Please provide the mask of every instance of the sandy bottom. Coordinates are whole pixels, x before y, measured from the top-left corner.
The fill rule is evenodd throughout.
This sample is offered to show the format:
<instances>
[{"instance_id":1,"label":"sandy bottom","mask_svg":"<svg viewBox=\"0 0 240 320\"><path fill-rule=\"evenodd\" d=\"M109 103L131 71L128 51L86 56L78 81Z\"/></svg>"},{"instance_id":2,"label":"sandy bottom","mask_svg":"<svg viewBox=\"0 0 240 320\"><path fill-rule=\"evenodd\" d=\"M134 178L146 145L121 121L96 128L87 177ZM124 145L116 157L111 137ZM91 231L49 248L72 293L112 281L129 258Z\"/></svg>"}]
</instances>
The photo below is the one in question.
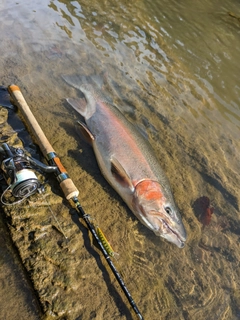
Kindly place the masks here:
<instances>
[{"instance_id":1,"label":"sandy bottom","mask_svg":"<svg viewBox=\"0 0 240 320\"><path fill-rule=\"evenodd\" d=\"M16 250L13 249L13 245L4 221L1 220L0 224L1 238L0 251L1 249L0 276L0 290L1 294L0 309L0 319L26 319L35 320L40 319L41 313L39 303L33 290L33 287L28 277Z\"/></svg>"}]
</instances>

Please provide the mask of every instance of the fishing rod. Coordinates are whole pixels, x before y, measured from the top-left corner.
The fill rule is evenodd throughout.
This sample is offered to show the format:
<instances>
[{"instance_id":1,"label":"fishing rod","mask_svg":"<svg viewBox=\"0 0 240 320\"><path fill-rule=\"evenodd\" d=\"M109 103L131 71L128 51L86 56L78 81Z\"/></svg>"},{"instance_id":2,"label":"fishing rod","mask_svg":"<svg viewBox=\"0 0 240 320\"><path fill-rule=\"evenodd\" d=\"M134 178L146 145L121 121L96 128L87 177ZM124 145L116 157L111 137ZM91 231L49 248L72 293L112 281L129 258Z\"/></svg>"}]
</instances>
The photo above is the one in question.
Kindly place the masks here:
<instances>
[{"instance_id":1,"label":"fishing rod","mask_svg":"<svg viewBox=\"0 0 240 320\"><path fill-rule=\"evenodd\" d=\"M76 209L78 216L84 220L87 226L94 238L97 242L106 260L114 275L122 289L129 302L139 319L143 320L143 317L135 303L122 278L111 259L110 255L105 248L103 243L98 235L94 226L90 220L90 216L86 214L81 205L78 199L79 192L77 188L74 184L60 160L55 151L48 140L31 111L18 86L14 85L9 85L8 90L11 96L20 110L25 121L26 121L27 125L34 136L43 154L48 162L50 166L56 166L55 174L66 199L72 204L73 203Z\"/></svg>"}]
</instances>

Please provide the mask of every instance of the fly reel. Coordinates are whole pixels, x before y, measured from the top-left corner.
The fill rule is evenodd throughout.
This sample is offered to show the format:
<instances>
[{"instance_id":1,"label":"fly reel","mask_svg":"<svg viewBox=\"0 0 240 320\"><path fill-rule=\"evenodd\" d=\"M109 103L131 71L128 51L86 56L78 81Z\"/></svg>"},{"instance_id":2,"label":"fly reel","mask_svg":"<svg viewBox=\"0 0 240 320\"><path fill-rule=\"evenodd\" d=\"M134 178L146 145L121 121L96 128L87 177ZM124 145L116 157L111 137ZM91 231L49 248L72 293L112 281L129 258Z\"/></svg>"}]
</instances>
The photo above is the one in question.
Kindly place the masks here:
<instances>
[{"instance_id":1,"label":"fly reel","mask_svg":"<svg viewBox=\"0 0 240 320\"><path fill-rule=\"evenodd\" d=\"M1 168L3 172L3 175L8 185L2 194L1 198L1 202L5 205L12 205L20 202L32 195L42 188L42 185L38 179L34 171L33 167L40 169L45 172L55 172L57 167L52 166L47 166L39 161L33 158L28 156L23 149L19 148L9 147L8 143L3 143L0 149L0 153L3 159L2 158ZM7 191L11 192L13 197L17 199L16 201L12 202L6 202L4 198Z\"/></svg>"}]
</instances>

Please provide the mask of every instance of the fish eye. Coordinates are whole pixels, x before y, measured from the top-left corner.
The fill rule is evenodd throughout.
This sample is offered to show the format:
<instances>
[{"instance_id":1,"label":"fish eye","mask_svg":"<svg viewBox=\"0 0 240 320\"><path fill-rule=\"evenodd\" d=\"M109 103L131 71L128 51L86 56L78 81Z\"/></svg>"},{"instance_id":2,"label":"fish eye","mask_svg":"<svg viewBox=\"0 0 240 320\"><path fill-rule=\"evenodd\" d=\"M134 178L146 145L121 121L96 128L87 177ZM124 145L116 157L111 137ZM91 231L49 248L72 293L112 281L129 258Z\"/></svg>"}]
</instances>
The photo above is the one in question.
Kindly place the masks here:
<instances>
[{"instance_id":1,"label":"fish eye","mask_svg":"<svg viewBox=\"0 0 240 320\"><path fill-rule=\"evenodd\" d=\"M167 214L170 215L172 214L171 208L170 207L166 207L164 208Z\"/></svg>"}]
</instances>

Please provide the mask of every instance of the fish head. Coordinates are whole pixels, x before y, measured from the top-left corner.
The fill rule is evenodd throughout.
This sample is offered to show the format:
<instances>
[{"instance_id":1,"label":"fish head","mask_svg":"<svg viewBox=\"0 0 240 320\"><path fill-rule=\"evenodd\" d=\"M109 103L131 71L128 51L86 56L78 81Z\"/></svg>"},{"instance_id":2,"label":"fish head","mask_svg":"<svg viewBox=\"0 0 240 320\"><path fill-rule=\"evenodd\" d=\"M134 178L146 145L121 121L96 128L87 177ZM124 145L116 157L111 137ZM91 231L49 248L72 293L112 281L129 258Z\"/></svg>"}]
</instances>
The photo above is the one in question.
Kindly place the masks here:
<instances>
[{"instance_id":1,"label":"fish head","mask_svg":"<svg viewBox=\"0 0 240 320\"><path fill-rule=\"evenodd\" d=\"M180 248L184 247L184 244L186 240L186 232L183 224L178 210L174 202L173 198L167 199L167 197L162 190L161 186L158 182L150 180L142 180L135 186L135 190L132 202L133 212L138 216L142 223L150 229L158 236L165 238L166 240L175 244Z\"/></svg>"}]
</instances>

